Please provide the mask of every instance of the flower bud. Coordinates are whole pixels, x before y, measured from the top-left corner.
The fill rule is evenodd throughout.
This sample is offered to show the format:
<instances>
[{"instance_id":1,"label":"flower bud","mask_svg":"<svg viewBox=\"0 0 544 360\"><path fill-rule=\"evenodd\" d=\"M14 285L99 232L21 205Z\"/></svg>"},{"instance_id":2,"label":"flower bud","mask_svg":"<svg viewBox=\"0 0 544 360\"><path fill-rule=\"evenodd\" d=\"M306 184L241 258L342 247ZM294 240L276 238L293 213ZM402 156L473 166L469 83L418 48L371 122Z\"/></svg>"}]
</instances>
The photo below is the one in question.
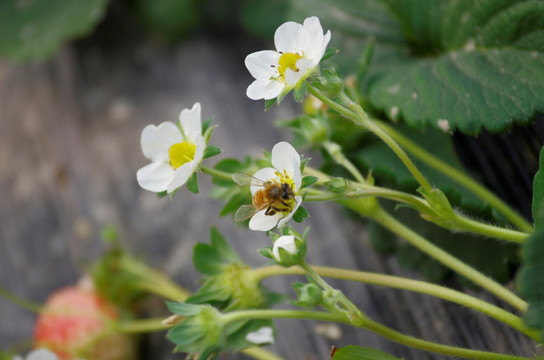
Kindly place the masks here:
<instances>
[{"instance_id":1,"label":"flower bud","mask_svg":"<svg viewBox=\"0 0 544 360\"><path fill-rule=\"evenodd\" d=\"M304 259L306 252L306 247L304 241L294 235L285 235L278 238L274 243L272 251L275 260L281 265L287 267L293 266L299 263Z\"/></svg>"},{"instance_id":2,"label":"flower bud","mask_svg":"<svg viewBox=\"0 0 544 360\"><path fill-rule=\"evenodd\" d=\"M313 308L320 304L323 297L322 290L319 286L313 283L307 283L305 284L297 283L293 285L297 295L298 300L294 302L294 305L301 307L309 308Z\"/></svg>"}]
</instances>

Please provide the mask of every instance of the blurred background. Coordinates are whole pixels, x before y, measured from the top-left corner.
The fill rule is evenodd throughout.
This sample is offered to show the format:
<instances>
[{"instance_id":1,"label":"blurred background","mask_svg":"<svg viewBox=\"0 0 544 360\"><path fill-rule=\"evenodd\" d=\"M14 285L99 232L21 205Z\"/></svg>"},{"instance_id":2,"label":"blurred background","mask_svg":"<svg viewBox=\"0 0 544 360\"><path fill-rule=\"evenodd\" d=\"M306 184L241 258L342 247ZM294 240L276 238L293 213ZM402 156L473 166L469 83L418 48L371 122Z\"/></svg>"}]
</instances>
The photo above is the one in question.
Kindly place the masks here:
<instances>
[{"instance_id":1,"label":"blurred background","mask_svg":"<svg viewBox=\"0 0 544 360\"><path fill-rule=\"evenodd\" d=\"M275 127L274 120L292 118L301 112L301 105L288 100L264 113L264 103L247 99L244 92L253 79L242 64L247 53L272 48L275 28L288 19L290 1L212 0L49 0L21 0L0 2L0 182L0 287L26 299L42 303L54 289L76 282L90 264L101 256L104 246L100 238L100 228L111 225L117 228L126 250L162 270L188 289L197 289L199 278L190 261L194 242L208 242L210 225L217 226L250 266L263 266L267 261L256 251L269 243L263 234L246 231L229 217L217 218L223 203L205 196L212 186L207 176L200 176L200 196L182 189L172 202L138 187L135 172L147 163L139 146L140 131L148 124L175 120L180 110L201 102L203 118L213 117L212 124L219 125L210 142L223 149L223 155L210 160L210 165L223 158L262 154L280 140L290 140L289 131ZM432 340L480 349L531 354L533 344L488 319L421 295L380 288L332 281L372 317L402 332ZM312 263L419 277L418 273L401 269L394 258L376 254L369 245L364 224L349 220L339 207L309 204L310 220L309 258ZM438 356L407 349L366 332L342 328L340 335L326 335L315 322L278 321L278 341L271 349L289 359L326 359L331 345L355 344L377 348L408 359L443 359ZM24 349L32 335L35 315L0 297L0 349ZM172 359L184 356L171 354L173 347L160 333L142 338L141 359ZM289 292L292 279L273 279L266 282L273 290ZM167 315L163 302L158 298L150 315ZM320 154L305 152L315 166L320 165ZM243 359L244 355L228 355L224 358Z\"/></svg>"}]
</instances>

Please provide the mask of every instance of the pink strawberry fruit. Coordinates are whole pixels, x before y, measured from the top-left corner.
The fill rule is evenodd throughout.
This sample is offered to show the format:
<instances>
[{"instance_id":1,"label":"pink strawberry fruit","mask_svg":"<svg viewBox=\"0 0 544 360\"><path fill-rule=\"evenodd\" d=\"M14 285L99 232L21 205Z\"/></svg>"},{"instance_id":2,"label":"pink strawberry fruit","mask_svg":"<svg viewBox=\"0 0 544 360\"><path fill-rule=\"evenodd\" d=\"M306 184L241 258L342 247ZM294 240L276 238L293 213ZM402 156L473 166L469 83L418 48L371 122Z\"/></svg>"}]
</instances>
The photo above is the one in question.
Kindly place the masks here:
<instances>
[{"instance_id":1,"label":"pink strawberry fruit","mask_svg":"<svg viewBox=\"0 0 544 360\"><path fill-rule=\"evenodd\" d=\"M89 283L80 285L67 287L56 291L48 298L43 309L38 318L34 331L34 348L47 348L56 353L60 360L84 359L101 360L124 360L135 359L133 339L128 335L116 331L115 325L119 319L118 310L97 293Z\"/></svg>"}]
</instances>

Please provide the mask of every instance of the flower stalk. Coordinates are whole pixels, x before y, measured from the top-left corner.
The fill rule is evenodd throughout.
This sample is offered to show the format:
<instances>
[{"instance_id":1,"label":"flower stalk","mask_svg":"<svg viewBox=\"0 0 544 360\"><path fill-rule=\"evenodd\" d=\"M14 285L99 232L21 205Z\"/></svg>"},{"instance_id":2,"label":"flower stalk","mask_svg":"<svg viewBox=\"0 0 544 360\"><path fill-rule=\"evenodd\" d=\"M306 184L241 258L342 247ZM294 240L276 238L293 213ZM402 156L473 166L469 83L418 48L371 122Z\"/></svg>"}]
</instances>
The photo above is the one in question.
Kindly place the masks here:
<instances>
[{"instance_id":1,"label":"flower stalk","mask_svg":"<svg viewBox=\"0 0 544 360\"><path fill-rule=\"evenodd\" d=\"M323 277L346 280L416 292L432 296L458 304L486 315L496 320L504 323L513 328L538 341L539 339L539 333L533 329L528 328L521 318L507 311L485 301L459 291L428 282L395 276L362 271L351 270L329 267L312 265L311 268L318 274ZM304 275L306 270L296 267L285 268L273 265L252 270L257 278L264 279L272 276L287 275Z\"/></svg>"},{"instance_id":2,"label":"flower stalk","mask_svg":"<svg viewBox=\"0 0 544 360\"><path fill-rule=\"evenodd\" d=\"M361 323L353 323L351 319L341 314L333 314L324 312L291 310L244 310L228 313L223 315L223 320L228 323L241 320L260 319L302 319L337 322L366 329L374 332L395 342L426 351L462 358L480 360L527 360L528 358L489 352L444 345L420 339L400 333L392 329L367 318Z\"/></svg>"}]
</instances>

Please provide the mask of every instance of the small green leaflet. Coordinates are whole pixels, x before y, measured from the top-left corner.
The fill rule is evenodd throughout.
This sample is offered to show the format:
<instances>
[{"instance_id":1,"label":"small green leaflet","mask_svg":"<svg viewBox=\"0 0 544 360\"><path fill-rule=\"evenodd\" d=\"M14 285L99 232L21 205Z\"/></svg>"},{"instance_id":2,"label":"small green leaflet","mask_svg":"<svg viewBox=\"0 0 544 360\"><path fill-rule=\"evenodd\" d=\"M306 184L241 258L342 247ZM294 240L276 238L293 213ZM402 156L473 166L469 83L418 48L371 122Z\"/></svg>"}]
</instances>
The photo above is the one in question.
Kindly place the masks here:
<instances>
[{"instance_id":1,"label":"small green leaflet","mask_svg":"<svg viewBox=\"0 0 544 360\"><path fill-rule=\"evenodd\" d=\"M273 99L265 100L265 111L269 110L276 102L277 100L277 98L275 98Z\"/></svg>"},{"instance_id":2,"label":"small green leaflet","mask_svg":"<svg viewBox=\"0 0 544 360\"><path fill-rule=\"evenodd\" d=\"M193 173L187 182L187 186L188 190L194 193L194 194L198 194L199 192L197 177L197 172Z\"/></svg>"},{"instance_id":3,"label":"small green leaflet","mask_svg":"<svg viewBox=\"0 0 544 360\"><path fill-rule=\"evenodd\" d=\"M294 221L299 223L303 221L305 218L309 217L309 215L306 209L301 206L299 206L295 213L294 212L293 219Z\"/></svg>"},{"instance_id":4,"label":"small green leaflet","mask_svg":"<svg viewBox=\"0 0 544 360\"><path fill-rule=\"evenodd\" d=\"M396 357L381 351L375 349L358 346L351 345L341 348L332 347L331 352L331 359L334 360L401 360Z\"/></svg>"},{"instance_id":5,"label":"small green leaflet","mask_svg":"<svg viewBox=\"0 0 544 360\"><path fill-rule=\"evenodd\" d=\"M339 50L334 48L327 48L324 55L323 56L321 60L322 61L324 61L329 59L335 55L339 52Z\"/></svg>"},{"instance_id":6,"label":"small green leaflet","mask_svg":"<svg viewBox=\"0 0 544 360\"><path fill-rule=\"evenodd\" d=\"M302 179L302 181L300 187L301 189L309 186L317 182L318 181L317 177L311 176L304 176Z\"/></svg>"},{"instance_id":7,"label":"small green leaflet","mask_svg":"<svg viewBox=\"0 0 544 360\"><path fill-rule=\"evenodd\" d=\"M206 147L204 152L203 157L204 159L215 156L221 153L222 151L219 147L210 145Z\"/></svg>"}]
</instances>

